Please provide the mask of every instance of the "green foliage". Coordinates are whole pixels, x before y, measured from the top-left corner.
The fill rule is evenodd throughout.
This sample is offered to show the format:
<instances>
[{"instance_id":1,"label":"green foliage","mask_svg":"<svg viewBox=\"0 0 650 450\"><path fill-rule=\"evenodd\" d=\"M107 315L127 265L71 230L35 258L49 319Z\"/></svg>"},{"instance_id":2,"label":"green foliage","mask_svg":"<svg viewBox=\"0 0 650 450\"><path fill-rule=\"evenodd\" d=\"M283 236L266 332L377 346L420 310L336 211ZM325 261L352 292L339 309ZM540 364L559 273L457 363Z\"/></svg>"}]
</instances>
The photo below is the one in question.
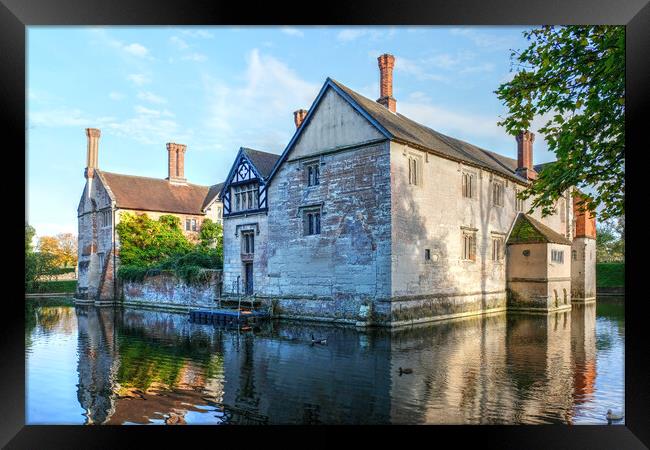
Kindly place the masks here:
<instances>
[{"instance_id":1,"label":"green foliage","mask_svg":"<svg viewBox=\"0 0 650 450\"><path fill-rule=\"evenodd\" d=\"M60 281L42 281L33 283L26 288L26 293L73 293L76 291L77 281L75 280L62 280Z\"/></svg>"},{"instance_id":2,"label":"green foliage","mask_svg":"<svg viewBox=\"0 0 650 450\"><path fill-rule=\"evenodd\" d=\"M532 208L541 208L543 215L552 214L556 201L570 186L594 188L594 193L586 196L585 207L594 212L598 206L602 219L624 215L624 161L625 63L625 29L621 26L544 26L523 32L530 44L524 51L512 51L512 61L517 70L513 79L500 85L495 92L509 110L507 117L500 123L512 136L530 128L534 116L550 117L539 131L545 135L549 148L557 156L557 163L547 166L532 185L522 193L522 198L533 197Z\"/></svg>"},{"instance_id":3,"label":"green foliage","mask_svg":"<svg viewBox=\"0 0 650 450\"><path fill-rule=\"evenodd\" d=\"M166 215L155 221L144 215L123 214L117 228L120 239L120 267L117 275L125 281L142 281L146 276L167 272L172 273L188 283L199 283L209 279L212 270L222 268L222 227L206 218L202 226L198 244L194 245L187 240L180 227L180 220L174 216Z\"/></svg>"},{"instance_id":4,"label":"green foliage","mask_svg":"<svg viewBox=\"0 0 650 450\"><path fill-rule=\"evenodd\" d=\"M192 244L187 240L180 227L180 219L171 215L163 215L157 220L153 220L145 214L137 214L125 213L120 216L120 221L116 228L120 241L120 260L123 265L145 267L158 263L170 257L190 251Z\"/></svg>"},{"instance_id":5,"label":"green foliage","mask_svg":"<svg viewBox=\"0 0 650 450\"><path fill-rule=\"evenodd\" d=\"M606 221L598 224L596 236L596 254L598 262L617 262L624 261L625 252L624 229L624 217L616 221Z\"/></svg>"},{"instance_id":6,"label":"green foliage","mask_svg":"<svg viewBox=\"0 0 650 450\"><path fill-rule=\"evenodd\" d=\"M597 263L596 268L596 277L597 287L624 287L625 283L625 263L619 262L615 263Z\"/></svg>"},{"instance_id":7,"label":"green foliage","mask_svg":"<svg viewBox=\"0 0 650 450\"><path fill-rule=\"evenodd\" d=\"M43 284L49 282L52 277L54 276L57 269L57 261L55 256L49 253L31 252L25 255L25 261L26 265L25 270L25 292L41 292L43 288Z\"/></svg>"}]
</instances>

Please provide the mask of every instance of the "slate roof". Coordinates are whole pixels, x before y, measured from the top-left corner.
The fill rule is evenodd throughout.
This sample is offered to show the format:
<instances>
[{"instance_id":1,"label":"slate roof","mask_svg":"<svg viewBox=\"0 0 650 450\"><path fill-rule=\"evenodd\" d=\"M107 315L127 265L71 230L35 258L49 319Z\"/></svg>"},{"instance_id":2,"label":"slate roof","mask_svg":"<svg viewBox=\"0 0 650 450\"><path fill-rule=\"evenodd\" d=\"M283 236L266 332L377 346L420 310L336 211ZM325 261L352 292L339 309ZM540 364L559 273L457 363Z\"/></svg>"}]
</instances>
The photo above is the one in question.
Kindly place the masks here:
<instances>
[{"instance_id":1,"label":"slate roof","mask_svg":"<svg viewBox=\"0 0 650 450\"><path fill-rule=\"evenodd\" d=\"M348 95L377 122L393 136L395 140L423 147L450 159L464 162L491 170L518 180L524 183L529 183L526 179L516 174L517 160L478 147L472 144L447 136L414 121L399 113L392 113L387 108L372 100L365 97L337 81L330 78L329 80Z\"/></svg>"},{"instance_id":2,"label":"slate roof","mask_svg":"<svg viewBox=\"0 0 650 450\"><path fill-rule=\"evenodd\" d=\"M197 185L189 183L185 185L173 184L164 179L153 178L120 174L97 170L98 174L116 202L117 208L189 214L204 215L203 209L219 192L223 184L208 186Z\"/></svg>"},{"instance_id":3,"label":"slate roof","mask_svg":"<svg viewBox=\"0 0 650 450\"><path fill-rule=\"evenodd\" d=\"M243 152L245 153L251 162L252 162L263 178L267 178L270 174L275 164L280 157L280 155L252 149L250 148L242 147Z\"/></svg>"},{"instance_id":4,"label":"slate roof","mask_svg":"<svg viewBox=\"0 0 650 450\"><path fill-rule=\"evenodd\" d=\"M568 245L572 244L569 239L528 215L521 212L517 217L511 233L508 239L508 244L530 243L552 243Z\"/></svg>"}]
</instances>

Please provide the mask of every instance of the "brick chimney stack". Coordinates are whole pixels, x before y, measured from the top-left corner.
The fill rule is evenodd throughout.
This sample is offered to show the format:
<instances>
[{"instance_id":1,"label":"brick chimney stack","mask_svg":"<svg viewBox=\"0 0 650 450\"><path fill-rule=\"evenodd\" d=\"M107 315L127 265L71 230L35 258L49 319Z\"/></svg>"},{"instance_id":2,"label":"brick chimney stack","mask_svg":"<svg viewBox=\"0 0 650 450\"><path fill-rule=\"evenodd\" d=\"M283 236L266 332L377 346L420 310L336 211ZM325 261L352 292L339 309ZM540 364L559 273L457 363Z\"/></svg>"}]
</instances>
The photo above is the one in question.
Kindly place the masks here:
<instances>
[{"instance_id":1,"label":"brick chimney stack","mask_svg":"<svg viewBox=\"0 0 650 450\"><path fill-rule=\"evenodd\" d=\"M85 178L93 178L94 172L98 167L98 143L101 133L99 129L93 128L86 128L87 142L87 163L86 168L84 174Z\"/></svg>"},{"instance_id":2,"label":"brick chimney stack","mask_svg":"<svg viewBox=\"0 0 650 450\"><path fill-rule=\"evenodd\" d=\"M535 134L527 130L520 133L516 136L518 152L517 153L517 166L516 173L528 180L533 180L537 178L537 173L534 169L533 162L533 145Z\"/></svg>"},{"instance_id":3,"label":"brick chimney stack","mask_svg":"<svg viewBox=\"0 0 650 450\"><path fill-rule=\"evenodd\" d=\"M380 98L376 101L395 113L396 111L396 101L393 97L393 71L395 60L394 56L386 53L378 57L378 63L380 71Z\"/></svg>"},{"instance_id":4,"label":"brick chimney stack","mask_svg":"<svg viewBox=\"0 0 650 450\"><path fill-rule=\"evenodd\" d=\"M187 181L184 175L184 157L187 145L172 143L167 143L166 145L168 153L168 175L167 180L173 183L185 184Z\"/></svg>"},{"instance_id":5,"label":"brick chimney stack","mask_svg":"<svg viewBox=\"0 0 650 450\"><path fill-rule=\"evenodd\" d=\"M582 204L586 197L576 192L573 197L574 227L574 238L586 237L596 239L596 218L594 214L586 209L585 205Z\"/></svg>"},{"instance_id":6,"label":"brick chimney stack","mask_svg":"<svg viewBox=\"0 0 650 450\"><path fill-rule=\"evenodd\" d=\"M296 126L296 128L299 128L304 120L308 112L308 111L304 109L300 109L296 111L294 111L294 122Z\"/></svg>"}]
</instances>

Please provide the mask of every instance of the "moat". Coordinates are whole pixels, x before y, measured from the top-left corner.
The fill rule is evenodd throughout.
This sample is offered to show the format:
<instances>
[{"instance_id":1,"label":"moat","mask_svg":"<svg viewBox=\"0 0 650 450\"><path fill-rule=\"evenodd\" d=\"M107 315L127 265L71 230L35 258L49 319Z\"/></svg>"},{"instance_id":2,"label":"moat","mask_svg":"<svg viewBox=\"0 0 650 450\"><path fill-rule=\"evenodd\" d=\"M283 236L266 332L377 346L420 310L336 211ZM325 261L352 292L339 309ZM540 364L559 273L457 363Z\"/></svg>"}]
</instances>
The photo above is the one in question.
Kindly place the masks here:
<instances>
[{"instance_id":1,"label":"moat","mask_svg":"<svg viewBox=\"0 0 650 450\"><path fill-rule=\"evenodd\" d=\"M381 329L360 330L313 323L272 321L247 331L190 323L186 314L136 309L26 305L26 424L495 424L606 424L606 411L624 412L624 352L625 332L623 300L598 299L597 304L574 305L571 311L539 316L507 313L423 325L391 332ZM312 336L327 340L326 344L312 344ZM400 374L399 368L409 369L413 372Z\"/></svg>"}]
</instances>

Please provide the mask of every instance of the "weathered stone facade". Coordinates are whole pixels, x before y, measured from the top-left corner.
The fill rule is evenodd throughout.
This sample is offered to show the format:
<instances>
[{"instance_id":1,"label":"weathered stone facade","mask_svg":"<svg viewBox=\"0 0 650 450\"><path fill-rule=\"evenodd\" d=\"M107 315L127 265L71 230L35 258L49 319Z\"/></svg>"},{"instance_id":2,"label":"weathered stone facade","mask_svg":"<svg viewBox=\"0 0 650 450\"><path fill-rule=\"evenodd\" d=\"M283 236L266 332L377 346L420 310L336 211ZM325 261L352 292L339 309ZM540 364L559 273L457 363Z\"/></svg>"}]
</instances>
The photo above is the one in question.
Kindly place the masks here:
<instances>
[{"instance_id":1,"label":"weathered stone facade","mask_svg":"<svg viewBox=\"0 0 650 450\"><path fill-rule=\"evenodd\" d=\"M78 283L75 297L78 303L114 304L121 295L121 288L116 278L119 267L119 237L115 229L123 213L146 214L154 220L165 214L174 215L180 219L183 232L192 242L197 239L202 221L208 218L219 224L222 220L222 204L218 194L222 185L206 186L190 185L185 180L183 171L185 147L174 143L170 148L178 152L170 167L174 174L165 180L130 176L105 172L98 169L98 141L101 133L96 129L87 129L88 142L87 165L85 171L86 183L78 208ZM190 227L186 229L188 219Z\"/></svg>"},{"instance_id":2,"label":"weathered stone facade","mask_svg":"<svg viewBox=\"0 0 650 450\"><path fill-rule=\"evenodd\" d=\"M502 311L512 305L508 294L506 241L517 216L530 208L529 201L516 198L537 175L538 166L532 166L533 133L522 132L517 140L518 162L441 135L394 113L395 100L382 102L380 106L328 78L308 115L296 112L298 130L268 178L268 207L256 238L254 295L274 302L278 316L372 325L393 326ZM550 263L550 255L561 244L545 244L534 275L544 281L527 285L520 293L544 300L543 312L571 308L571 257L566 248L564 263ZM537 210L530 215L570 243L575 233L574 203L570 189L558 200L555 214L543 218ZM224 278L241 276L241 237L235 230L243 225L241 217L224 217ZM314 210L318 215L319 231L307 233L305 212ZM464 252L465 234L472 234L474 247L470 258ZM466 172L472 175L472 195L465 195L463 185ZM311 183L312 168L317 167L320 182Z\"/></svg>"},{"instance_id":3,"label":"weathered stone facade","mask_svg":"<svg viewBox=\"0 0 650 450\"><path fill-rule=\"evenodd\" d=\"M222 272L216 270L211 273L210 277L203 282L187 283L172 274L164 273L148 276L142 281L124 281L122 289L124 306L134 306L158 308L185 311L191 308L211 307L215 306L221 296L222 286Z\"/></svg>"}]
</instances>

